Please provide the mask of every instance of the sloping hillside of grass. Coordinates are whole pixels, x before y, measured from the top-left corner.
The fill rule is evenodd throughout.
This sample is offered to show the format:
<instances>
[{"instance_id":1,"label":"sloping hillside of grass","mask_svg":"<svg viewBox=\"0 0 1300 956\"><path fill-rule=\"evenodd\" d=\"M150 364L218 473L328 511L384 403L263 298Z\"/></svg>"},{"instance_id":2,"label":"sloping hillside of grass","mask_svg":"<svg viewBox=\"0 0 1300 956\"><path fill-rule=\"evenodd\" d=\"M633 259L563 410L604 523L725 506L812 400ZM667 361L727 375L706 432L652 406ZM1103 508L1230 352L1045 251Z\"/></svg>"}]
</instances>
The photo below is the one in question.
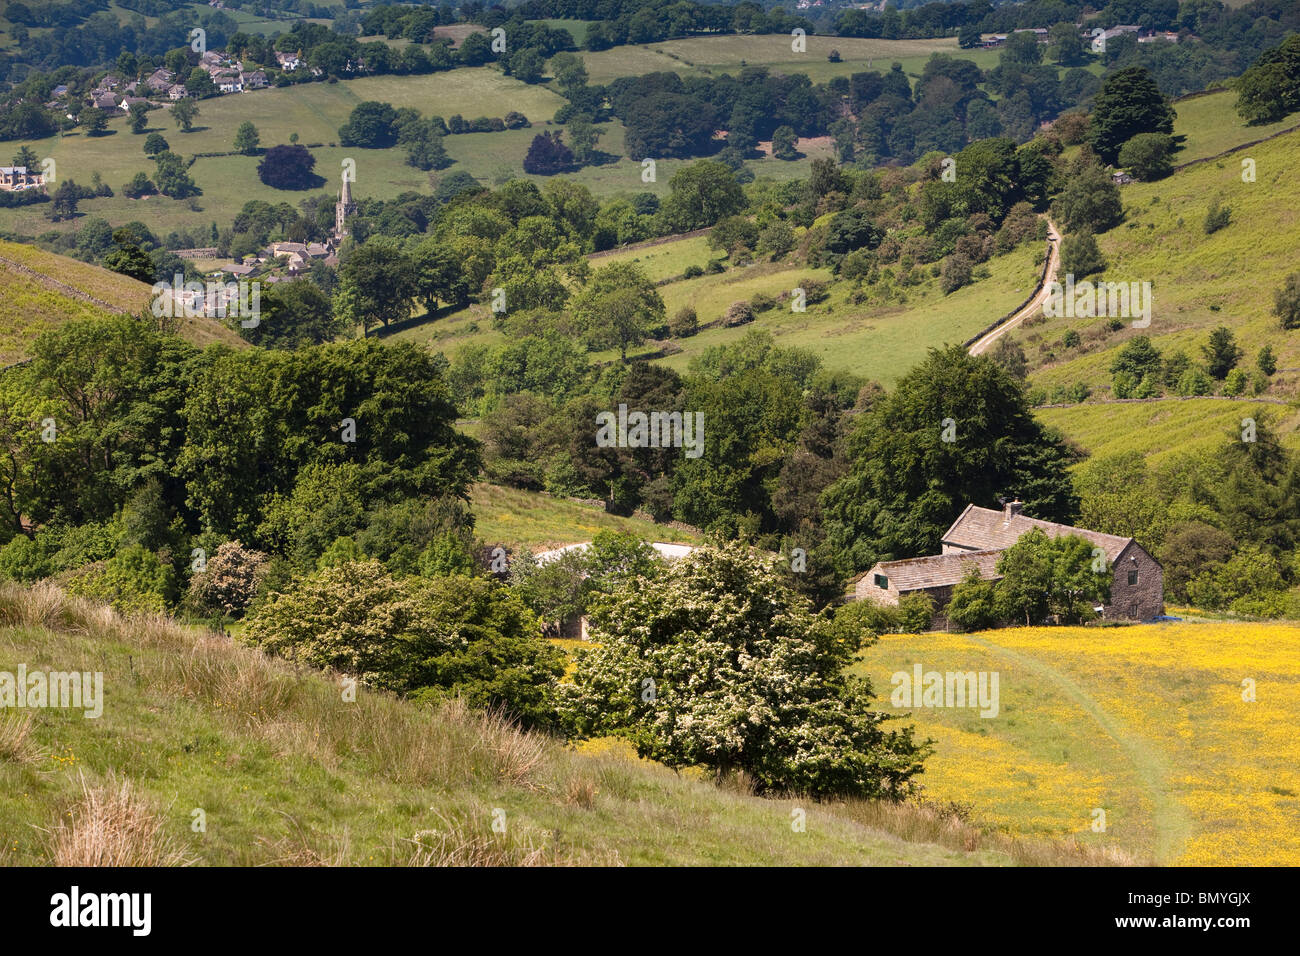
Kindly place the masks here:
<instances>
[{"instance_id":1,"label":"sloping hillside of grass","mask_svg":"<svg viewBox=\"0 0 1300 956\"><path fill-rule=\"evenodd\" d=\"M596 506L534 492L478 482L472 489L471 506L476 519L476 534L489 545L545 550L590 540L599 530L627 531L649 542L701 543L703 537L697 532L678 525L659 524L643 518L623 517L607 513Z\"/></svg>"},{"instance_id":2,"label":"sloping hillside of grass","mask_svg":"<svg viewBox=\"0 0 1300 956\"><path fill-rule=\"evenodd\" d=\"M990 275L947 296L940 291L937 277L927 274L920 284L905 290L905 299L881 304L849 302L850 285L832 281L826 301L808 304L806 312L792 312L788 300L758 314L754 323L728 328L712 327L690 337L672 340L673 353L657 361L681 372L693 357L713 345L733 343L754 329L770 332L781 346L806 348L820 356L828 369L846 369L889 385L924 357L927 348L964 341L1024 301L1041 271L1043 245L1033 240L984 264ZM696 310L700 324L718 321L733 302L750 300L760 294L777 300L807 279L830 282L833 278L828 270L777 262L762 262L689 279L678 279L659 286L669 317L686 305ZM506 337L494 329L488 306L475 304L458 313L396 333L395 338L421 342L452 357L463 343L499 345ZM704 265L710 256L704 237L696 236L594 260L596 268L618 260L634 260L655 280L680 275L686 264ZM617 351L594 354L593 361L617 361ZM650 355L655 345L630 350L629 356Z\"/></svg>"},{"instance_id":3,"label":"sloping hillside of grass","mask_svg":"<svg viewBox=\"0 0 1300 956\"><path fill-rule=\"evenodd\" d=\"M201 865L572 864L966 865L1096 860L1085 854L981 833L931 809L757 798L646 762L575 752L554 739L521 733L499 720L458 706L423 707L362 689L347 703L336 680L315 672L300 671L233 643L161 620L128 620L44 586L30 591L0 585L0 670L101 670L104 680L103 715L93 720L72 709L5 710L0 718L0 861L11 865L190 862ZM790 826L795 808L806 812L806 831Z\"/></svg>"},{"instance_id":4,"label":"sloping hillside of grass","mask_svg":"<svg viewBox=\"0 0 1300 956\"><path fill-rule=\"evenodd\" d=\"M1132 335L1147 334L1161 350L1182 349L1196 362L1210 329L1221 324L1230 328L1246 355L1242 364L1252 369L1256 353L1267 343L1276 354L1279 370L1270 393L1284 397L1294 393L1300 371L1300 339L1283 331L1272 312L1274 292L1296 268L1295 238L1300 232L1300 218L1292 172L1300 161L1300 133L1296 131L1222 159L1191 167L1159 182L1130 184L1121 190L1127 221L1097 239L1109 266L1103 278L1115 281L1151 281L1154 303L1150 328L1108 330L1106 318L1050 318L1028 327L1016 337L1024 343L1031 365L1039 365L1032 383L1049 387L1084 381L1100 396L1110 392L1109 366L1117 349ZM1232 208L1230 225L1208 236L1203 229L1207 212L1213 201ZM1257 182L1242 182L1242 158L1256 160ZM1061 339L1069 329L1079 333L1081 345L1066 349Z\"/></svg>"},{"instance_id":5,"label":"sloping hillside of grass","mask_svg":"<svg viewBox=\"0 0 1300 956\"><path fill-rule=\"evenodd\" d=\"M1057 428L1080 444L1091 456L1100 457L1134 451L1141 452L1152 465L1169 456L1213 450L1242 430L1242 418L1251 417L1258 421L1269 419L1280 432L1284 444L1300 448L1300 435L1295 431L1300 422L1300 414L1292 407L1263 402L1206 396L1202 397L1083 404L1037 408L1034 413L1042 422Z\"/></svg>"},{"instance_id":6,"label":"sloping hillside of grass","mask_svg":"<svg viewBox=\"0 0 1300 956\"><path fill-rule=\"evenodd\" d=\"M1236 112L1236 91L1226 89L1181 100L1175 104L1177 115L1174 126L1174 135L1181 139L1181 149L1175 154L1174 163L1181 164L1214 156L1249 142L1259 140L1300 124L1300 116L1292 115L1272 124L1248 125Z\"/></svg>"},{"instance_id":7,"label":"sloping hillside of grass","mask_svg":"<svg viewBox=\"0 0 1300 956\"><path fill-rule=\"evenodd\" d=\"M108 270L21 244L0 241L0 366L9 365L27 358L27 350L40 333L68 321L104 316L116 310L134 314L150 306L151 286ZM211 318L180 319L179 334L199 346L220 342L240 347L246 344L234 331Z\"/></svg>"},{"instance_id":8,"label":"sloping hillside of grass","mask_svg":"<svg viewBox=\"0 0 1300 956\"><path fill-rule=\"evenodd\" d=\"M998 50L962 50L954 38L899 40L809 35L805 39L805 52L794 52L789 34L684 37L646 45L616 47L605 51L582 53L592 83L608 83L617 77L669 70L683 74L736 74L745 66L767 66L774 72L807 74L815 83L865 70L888 71L893 62L900 62L907 73L919 74L930 55L937 52L972 61L985 70L997 65ZM839 51L840 62L829 62L831 50Z\"/></svg>"},{"instance_id":9,"label":"sloping hillside of grass","mask_svg":"<svg viewBox=\"0 0 1300 956\"><path fill-rule=\"evenodd\" d=\"M985 718L972 708L900 707L937 746L923 781L929 798L972 805L974 818L1022 836L1075 837L1087 846L1110 846L1163 865L1300 865L1300 752L1294 730L1300 717L1300 627L1287 623L1187 622L1114 628L1015 628L971 634L888 635L863 654L860 669L885 698L894 673L921 665L925 671L999 674L998 715ZM1243 700L1243 679L1254 681L1255 701ZM1091 829L1098 809L1105 811L1105 833Z\"/></svg>"},{"instance_id":10,"label":"sloping hillside of grass","mask_svg":"<svg viewBox=\"0 0 1300 956\"><path fill-rule=\"evenodd\" d=\"M819 355L828 369L846 369L889 386L922 358L930 347L961 343L1021 303L1033 288L1040 270L1042 246L1032 240L1016 250L985 263L990 276L944 296L935 277L929 276L919 285L906 290L906 300L880 305L851 303L848 283L835 283L826 301L808 305L806 313L791 312L788 302L758 316L753 324L732 328L712 328L677 343L683 349L662 362L681 371L706 347L736 341L754 327L771 332L780 346L806 348ZM750 299L759 292L772 296L787 294L805 278L829 280L828 270L780 267L777 263L669 284L661 289L670 316L684 304L696 307L701 323L719 318L733 301Z\"/></svg>"}]
</instances>

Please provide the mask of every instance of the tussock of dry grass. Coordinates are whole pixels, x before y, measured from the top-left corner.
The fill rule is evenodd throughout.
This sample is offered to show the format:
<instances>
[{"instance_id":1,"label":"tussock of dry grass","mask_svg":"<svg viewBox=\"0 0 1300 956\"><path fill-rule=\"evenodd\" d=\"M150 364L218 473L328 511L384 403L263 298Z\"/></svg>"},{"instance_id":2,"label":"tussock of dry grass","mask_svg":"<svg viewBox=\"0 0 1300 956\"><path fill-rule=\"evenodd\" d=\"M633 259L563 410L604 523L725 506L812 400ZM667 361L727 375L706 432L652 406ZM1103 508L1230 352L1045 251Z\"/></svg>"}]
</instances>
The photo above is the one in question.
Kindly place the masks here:
<instances>
[{"instance_id":1,"label":"tussock of dry grass","mask_svg":"<svg viewBox=\"0 0 1300 956\"><path fill-rule=\"evenodd\" d=\"M178 844L165 834L163 820L147 800L138 794L129 780L116 781L112 776L105 785L91 786L83 776L81 780L83 796L68 812L68 820L50 829L50 862L57 866L153 867L186 865L191 862Z\"/></svg>"},{"instance_id":2,"label":"tussock of dry grass","mask_svg":"<svg viewBox=\"0 0 1300 956\"><path fill-rule=\"evenodd\" d=\"M483 729L488 732L488 743L491 753L495 757L497 774L500 779L514 785L538 789L533 777L546 763L551 754L546 741L540 736L522 731L502 713L492 711L483 716Z\"/></svg>"},{"instance_id":3,"label":"tussock of dry grass","mask_svg":"<svg viewBox=\"0 0 1300 956\"><path fill-rule=\"evenodd\" d=\"M593 808L599 791L595 782L584 776L573 776L566 781L564 793L566 803L588 810Z\"/></svg>"},{"instance_id":4,"label":"tussock of dry grass","mask_svg":"<svg viewBox=\"0 0 1300 956\"><path fill-rule=\"evenodd\" d=\"M16 713L0 713L0 759L21 763L35 763L43 754L42 750L34 746L29 738L34 717L31 711L22 714Z\"/></svg>"}]
</instances>

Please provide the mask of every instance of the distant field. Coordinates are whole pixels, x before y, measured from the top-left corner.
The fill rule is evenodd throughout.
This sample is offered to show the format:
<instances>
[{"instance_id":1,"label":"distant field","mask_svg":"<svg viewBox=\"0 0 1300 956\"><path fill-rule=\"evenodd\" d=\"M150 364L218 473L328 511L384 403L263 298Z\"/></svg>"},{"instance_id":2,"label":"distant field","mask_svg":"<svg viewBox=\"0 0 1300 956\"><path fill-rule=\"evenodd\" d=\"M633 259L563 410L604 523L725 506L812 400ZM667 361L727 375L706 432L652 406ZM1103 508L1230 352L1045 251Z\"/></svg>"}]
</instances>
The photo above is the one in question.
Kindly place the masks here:
<instances>
[{"instance_id":1,"label":"distant field","mask_svg":"<svg viewBox=\"0 0 1300 956\"><path fill-rule=\"evenodd\" d=\"M180 134L166 109L149 113L149 128L160 130L180 155L231 151L235 129L246 119L257 127L264 147L287 143L294 132L302 144L327 144L315 152L318 172L327 179L327 189L335 192L342 158L351 156L357 163L356 195L389 198L406 189L429 190L429 175L405 164L402 150L329 149L354 106L366 100L383 100L397 107L414 106L426 114L500 117L515 109L539 124L549 119L564 100L543 87L524 84L487 67L414 77L374 77L336 83L324 82L217 97L201 101L194 133ZM124 120L114 120L108 136L92 138L76 133L33 143L38 156L55 158L60 176L85 184L97 170L118 195L82 202L82 213L104 217L116 225L136 218L162 233L217 221L224 227L248 199L297 203L308 194L268 188L256 178L256 157L226 156L200 159L190 171L204 194L197 199L202 212L191 212L186 202L159 197L138 201L124 198L120 187L139 171L151 172L154 166L142 153L144 137L129 133ZM516 170L536 130L468 135L479 140L461 145L455 135L447 138L448 151L456 158L466 157L471 172L484 177L517 153ZM38 207L0 210L0 227L33 236L52 228ZM510 137L508 145L491 137ZM53 228L76 228L71 222Z\"/></svg>"},{"instance_id":2,"label":"distant field","mask_svg":"<svg viewBox=\"0 0 1300 956\"><path fill-rule=\"evenodd\" d=\"M626 518L606 513L598 508L561 498L479 482L472 490L472 508L476 518L476 535L488 544L540 551L590 540L600 530L614 530L632 533L649 542L699 543L702 538L698 534L675 527L637 518Z\"/></svg>"},{"instance_id":3,"label":"distant field","mask_svg":"<svg viewBox=\"0 0 1300 956\"><path fill-rule=\"evenodd\" d=\"M571 19L552 19L539 20L530 22L542 24L551 29L562 29L568 31L577 46L581 47L585 40L587 28L593 23L599 21Z\"/></svg>"},{"instance_id":4,"label":"distant field","mask_svg":"<svg viewBox=\"0 0 1300 956\"><path fill-rule=\"evenodd\" d=\"M987 719L971 708L906 707L895 709L916 725L918 738L933 737L937 747L921 778L928 799L966 804L976 820L1021 836L1074 837L1087 846L1113 846L1139 860L1176 865L1300 865L1300 754L1294 729L1300 716L1300 665L1295 654L1300 628L1287 624L1186 623L1113 628L1014 628L972 634L887 635L863 654L859 672L869 677L878 696L888 705L894 674L920 664L924 671L998 673L1000 711ZM1248 676L1258 683L1257 703L1242 701L1242 678ZM1105 833L1092 832L1097 809L1105 810ZM1241 757L1248 741L1250 759Z\"/></svg>"},{"instance_id":5,"label":"distant field","mask_svg":"<svg viewBox=\"0 0 1300 956\"><path fill-rule=\"evenodd\" d=\"M194 133L180 134L166 109L150 112L149 128L160 131L180 155L231 152L235 128L246 119L258 128L263 148L287 142L294 132L312 151L326 191L334 194L343 158L352 158L358 167L354 195L390 200L405 190L427 192L440 173L426 173L406 164L403 149L371 150L337 147L338 130L358 103L372 99L417 108L427 115L500 116L514 109L533 122L531 129L446 136L445 146L454 163L447 171L466 171L489 186L515 176L543 183L550 177L524 175L521 163L532 140L565 101L544 86L524 84L486 67L415 77L376 77L336 83L314 83L202 100ZM256 179L257 157L211 156L198 159L190 171L203 192L194 211L187 202L157 196L135 201L122 196L121 187L139 171L151 172L154 166L142 153L144 137L130 134L123 118L110 123L111 134L93 139L77 132L32 143L39 156L55 158L60 176L85 184L98 171L116 196L82 201L78 210L84 215L103 217L115 225L137 219L159 233L212 224L226 226L247 200L297 203L311 193L274 190ZM647 191L666 197L672 173L692 160L659 159L654 183L642 182L642 165L623 156L623 125L615 121L603 124L599 149L619 158L605 165L588 167L565 176L588 186L598 196ZM39 206L0 210L0 228L25 236L77 228L80 222L49 223ZM807 177L812 160L829 154L829 147L818 146L796 162L757 158L748 164L757 176L780 180Z\"/></svg>"},{"instance_id":6,"label":"distant field","mask_svg":"<svg viewBox=\"0 0 1300 956\"><path fill-rule=\"evenodd\" d=\"M938 52L968 59L985 69L997 65L997 50L960 50L954 37L928 40L890 40L807 36L805 53L793 52L791 36L781 35L740 35L685 38L641 46L618 47L605 51L581 53L593 83L606 83L617 77L657 71L673 71L683 73L735 73L745 66L765 65L777 72L806 73L815 83L869 69L888 71L894 61L900 62L907 73L918 74L931 54ZM838 50L842 62L832 63L826 59L832 50Z\"/></svg>"},{"instance_id":7,"label":"distant field","mask_svg":"<svg viewBox=\"0 0 1300 956\"><path fill-rule=\"evenodd\" d=\"M1295 409L1268 403L1243 401L1220 397L1200 397L1142 402L1087 403L1061 407L1036 408L1035 416L1077 441L1095 458L1134 451L1141 452L1151 464L1169 456L1213 449L1241 431L1243 417L1272 418L1287 444L1300 448L1300 437L1295 430L1300 418Z\"/></svg>"},{"instance_id":8,"label":"distant field","mask_svg":"<svg viewBox=\"0 0 1300 956\"><path fill-rule=\"evenodd\" d=\"M1235 111L1237 93L1225 90L1185 100L1176 104L1175 136L1184 136L1183 148L1175 155L1174 163L1179 164L1216 155L1245 143L1300 125L1300 114L1294 114L1276 123L1257 126L1247 125Z\"/></svg>"}]
</instances>

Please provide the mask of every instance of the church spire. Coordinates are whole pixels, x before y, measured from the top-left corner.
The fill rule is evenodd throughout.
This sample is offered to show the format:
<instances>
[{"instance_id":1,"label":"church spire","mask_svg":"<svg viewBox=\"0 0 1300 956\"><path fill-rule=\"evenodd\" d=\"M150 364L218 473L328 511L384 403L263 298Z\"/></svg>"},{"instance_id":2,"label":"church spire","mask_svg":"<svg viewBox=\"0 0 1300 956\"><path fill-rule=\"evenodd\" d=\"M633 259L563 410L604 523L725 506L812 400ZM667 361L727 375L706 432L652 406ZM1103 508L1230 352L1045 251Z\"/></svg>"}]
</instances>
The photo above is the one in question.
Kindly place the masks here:
<instances>
[{"instance_id":1,"label":"church spire","mask_svg":"<svg viewBox=\"0 0 1300 956\"><path fill-rule=\"evenodd\" d=\"M341 190L336 207L334 238L336 243L341 243L347 235L346 224L346 219L356 211L356 205L352 198L350 187L351 178L348 170L345 166L342 176Z\"/></svg>"}]
</instances>

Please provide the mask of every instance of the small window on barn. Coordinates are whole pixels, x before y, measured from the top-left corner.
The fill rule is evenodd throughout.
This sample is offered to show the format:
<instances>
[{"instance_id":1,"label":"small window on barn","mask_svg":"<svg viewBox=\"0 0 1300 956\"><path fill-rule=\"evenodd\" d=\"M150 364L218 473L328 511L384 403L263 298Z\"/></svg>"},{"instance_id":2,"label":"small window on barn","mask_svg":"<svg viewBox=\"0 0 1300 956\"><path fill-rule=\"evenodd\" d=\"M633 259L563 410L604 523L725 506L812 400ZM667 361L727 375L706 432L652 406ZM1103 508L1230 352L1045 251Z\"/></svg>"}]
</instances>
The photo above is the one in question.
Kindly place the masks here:
<instances>
[{"instance_id":1,"label":"small window on barn","mask_svg":"<svg viewBox=\"0 0 1300 956\"><path fill-rule=\"evenodd\" d=\"M1138 580L1138 572L1135 570L1129 570L1127 574L1127 582L1129 586L1133 586L1137 584Z\"/></svg>"},{"instance_id":2,"label":"small window on barn","mask_svg":"<svg viewBox=\"0 0 1300 956\"><path fill-rule=\"evenodd\" d=\"M888 589L889 583L887 576L880 574L875 574L873 582L876 587L880 589Z\"/></svg>"}]
</instances>

